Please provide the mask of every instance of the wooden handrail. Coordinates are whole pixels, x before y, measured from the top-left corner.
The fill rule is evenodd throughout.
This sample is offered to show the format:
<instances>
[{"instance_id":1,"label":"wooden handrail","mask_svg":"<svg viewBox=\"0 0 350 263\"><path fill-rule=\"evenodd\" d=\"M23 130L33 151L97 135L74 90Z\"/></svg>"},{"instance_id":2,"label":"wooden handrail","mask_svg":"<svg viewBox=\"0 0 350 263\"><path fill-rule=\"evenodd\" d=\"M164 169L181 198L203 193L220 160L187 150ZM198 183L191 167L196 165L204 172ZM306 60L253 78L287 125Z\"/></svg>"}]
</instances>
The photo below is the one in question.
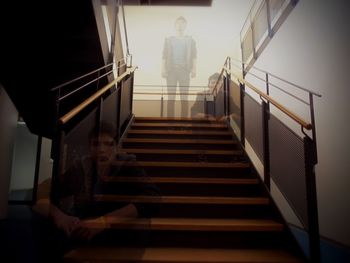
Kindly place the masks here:
<instances>
[{"instance_id":1,"label":"wooden handrail","mask_svg":"<svg viewBox=\"0 0 350 263\"><path fill-rule=\"evenodd\" d=\"M122 80L136 70L137 66L129 69L125 72L119 76L116 79L109 83L101 89L85 100L77 106L63 116L59 119L59 124L63 125L64 124L66 123L80 112L94 101L104 94L107 91L114 85Z\"/></svg>"},{"instance_id":2,"label":"wooden handrail","mask_svg":"<svg viewBox=\"0 0 350 263\"><path fill-rule=\"evenodd\" d=\"M313 128L311 123L309 123L304 120L292 112L272 98L255 87L255 86L244 79L231 72L228 68L225 68L226 72L236 77L240 83L244 84L259 95L261 97L265 99L275 106L277 108L280 110L299 124L304 128L308 130L310 130Z\"/></svg>"}]
</instances>

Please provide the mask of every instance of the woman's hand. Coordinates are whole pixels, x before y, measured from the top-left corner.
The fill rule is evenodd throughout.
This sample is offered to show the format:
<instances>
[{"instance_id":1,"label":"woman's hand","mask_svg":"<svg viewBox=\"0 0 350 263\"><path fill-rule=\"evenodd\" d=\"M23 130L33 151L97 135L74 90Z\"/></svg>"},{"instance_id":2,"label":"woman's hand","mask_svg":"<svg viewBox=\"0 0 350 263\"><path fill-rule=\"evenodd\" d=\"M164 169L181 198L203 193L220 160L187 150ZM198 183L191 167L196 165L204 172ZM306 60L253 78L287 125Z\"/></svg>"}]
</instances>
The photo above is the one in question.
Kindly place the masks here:
<instances>
[{"instance_id":1,"label":"woman's hand","mask_svg":"<svg viewBox=\"0 0 350 263\"><path fill-rule=\"evenodd\" d=\"M71 236L74 231L78 228L80 221L81 220L77 217L71 216L64 213L54 205L51 205L50 210L50 215L52 219L54 224L60 229L64 231L65 234L69 237Z\"/></svg>"},{"instance_id":2,"label":"woman's hand","mask_svg":"<svg viewBox=\"0 0 350 263\"><path fill-rule=\"evenodd\" d=\"M81 239L89 241L98 234L109 227L104 216L100 216L102 217L95 218L93 219L81 220L79 225L75 230L73 234L73 236Z\"/></svg>"}]
</instances>

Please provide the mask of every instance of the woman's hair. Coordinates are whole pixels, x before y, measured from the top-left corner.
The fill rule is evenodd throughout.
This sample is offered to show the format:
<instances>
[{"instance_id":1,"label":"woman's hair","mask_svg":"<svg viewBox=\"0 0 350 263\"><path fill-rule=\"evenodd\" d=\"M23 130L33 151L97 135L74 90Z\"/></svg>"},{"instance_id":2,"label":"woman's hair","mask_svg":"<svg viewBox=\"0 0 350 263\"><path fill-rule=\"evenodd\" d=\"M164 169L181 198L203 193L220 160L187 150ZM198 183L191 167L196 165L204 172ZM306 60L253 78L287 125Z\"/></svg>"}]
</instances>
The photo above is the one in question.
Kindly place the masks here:
<instances>
[{"instance_id":1,"label":"woman's hair","mask_svg":"<svg viewBox=\"0 0 350 263\"><path fill-rule=\"evenodd\" d=\"M117 134L116 135L116 130L115 126L111 123L106 121L101 121L99 125L100 126L96 126L90 131L89 136L89 140L98 137L99 134L106 134L110 136L114 139Z\"/></svg>"},{"instance_id":2,"label":"woman's hair","mask_svg":"<svg viewBox=\"0 0 350 263\"><path fill-rule=\"evenodd\" d=\"M220 74L219 73L215 73L211 75L208 79L208 83L210 83L211 80L215 80L216 81L220 78Z\"/></svg>"}]
</instances>

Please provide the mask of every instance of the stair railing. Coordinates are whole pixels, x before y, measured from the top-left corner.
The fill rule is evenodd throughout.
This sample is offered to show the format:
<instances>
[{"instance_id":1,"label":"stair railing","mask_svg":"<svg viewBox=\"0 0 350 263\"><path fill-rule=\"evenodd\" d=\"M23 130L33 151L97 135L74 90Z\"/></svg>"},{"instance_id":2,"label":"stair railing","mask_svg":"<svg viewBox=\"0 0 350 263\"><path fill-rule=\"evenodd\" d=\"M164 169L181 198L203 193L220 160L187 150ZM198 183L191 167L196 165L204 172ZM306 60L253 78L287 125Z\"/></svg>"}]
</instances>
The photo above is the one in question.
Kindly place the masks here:
<instances>
[{"instance_id":1,"label":"stair railing","mask_svg":"<svg viewBox=\"0 0 350 263\"><path fill-rule=\"evenodd\" d=\"M115 137L117 144L132 121L133 114L132 113L133 89L134 72L138 67L127 68L127 70L111 81L107 80L107 84L97 90L87 98L82 101L75 104L75 106L66 112L59 111L61 104L64 100L68 99L79 91L83 90L102 78L106 81L108 74L112 74L115 69L117 72L122 65L117 66L109 64L73 80L68 82L70 84L84 78L84 76L90 76L108 67L112 67L113 69L93 79L73 90L61 96L62 90L67 86L61 85L52 90L56 95L56 115L57 113L55 132L51 156L54 161L51 190L51 200L57 200L58 183L62 175L71 164L75 161L88 153L88 136L89 132L95 129L99 130L100 124L102 120L113 124L116 128L116 135Z\"/></svg>"},{"instance_id":2,"label":"stair railing","mask_svg":"<svg viewBox=\"0 0 350 263\"><path fill-rule=\"evenodd\" d=\"M252 66L250 67L265 75L265 79L252 72L245 72L245 62L234 60L243 66L238 68L243 72L240 76L231 69L231 58L227 57L221 73L224 79L223 92L225 104L225 116L228 120L232 120L239 129L239 137L242 145L247 151L247 142L253 150L259 160L263 165L264 182L267 190L271 192L271 179L284 196L309 235L309 249L311 262L320 262L320 242L318 216L315 168L317 161L317 150L314 105L314 97L321 97L321 95L270 73ZM271 96L271 87L287 95L289 100L296 100L308 107L311 121L306 121L290 110ZM302 137L290 128L282 117L276 118L275 113L283 113L301 128ZM246 78L264 82L263 91ZM298 95L301 91L307 94L308 101ZM280 88L281 84L288 85L291 89ZM279 80L279 85L274 84L271 79ZM230 107L235 108L236 112L231 111ZM232 114L237 118L229 118ZM256 99L249 94L255 94Z\"/></svg>"},{"instance_id":3,"label":"stair railing","mask_svg":"<svg viewBox=\"0 0 350 263\"><path fill-rule=\"evenodd\" d=\"M248 72L251 67L260 55L271 39L300 0L280 0L276 1L270 0L256 0L253 4L248 14L240 33L240 42L242 53L242 59L245 63L245 67L243 67L244 73Z\"/></svg>"},{"instance_id":4,"label":"stair railing","mask_svg":"<svg viewBox=\"0 0 350 263\"><path fill-rule=\"evenodd\" d=\"M208 110L206 107L207 96L212 95L212 93L206 91L208 85L199 85L181 86L181 88L186 88L187 90L186 92L182 92L174 90L173 92L169 92L166 88L177 88L177 86L157 85L159 84L149 85L139 85L135 85L134 95L139 96L137 95L150 96L160 96L160 117L165 117L164 114L165 97L170 95L171 96L198 96L198 95L203 96L203 109L206 116L208 112ZM147 88L152 88L152 90L148 90ZM175 116L170 116L173 117Z\"/></svg>"}]
</instances>

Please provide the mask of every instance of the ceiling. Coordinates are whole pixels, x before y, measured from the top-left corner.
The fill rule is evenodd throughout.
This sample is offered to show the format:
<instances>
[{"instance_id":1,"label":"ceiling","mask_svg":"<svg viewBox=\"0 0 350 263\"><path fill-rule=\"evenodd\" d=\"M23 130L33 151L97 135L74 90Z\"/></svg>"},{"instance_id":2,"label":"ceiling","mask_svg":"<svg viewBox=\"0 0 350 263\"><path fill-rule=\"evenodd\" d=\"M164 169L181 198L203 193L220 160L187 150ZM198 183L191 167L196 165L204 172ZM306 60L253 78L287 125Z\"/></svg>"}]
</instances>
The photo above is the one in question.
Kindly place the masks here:
<instances>
[{"instance_id":1,"label":"ceiling","mask_svg":"<svg viewBox=\"0 0 350 263\"><path fill-rule=\"evenodd\" d=\"M152 5L157 6L155 5L162 6L211 6L212 2L212 0L123 0L124 5Z\"/></svg>"}]
</instances>

